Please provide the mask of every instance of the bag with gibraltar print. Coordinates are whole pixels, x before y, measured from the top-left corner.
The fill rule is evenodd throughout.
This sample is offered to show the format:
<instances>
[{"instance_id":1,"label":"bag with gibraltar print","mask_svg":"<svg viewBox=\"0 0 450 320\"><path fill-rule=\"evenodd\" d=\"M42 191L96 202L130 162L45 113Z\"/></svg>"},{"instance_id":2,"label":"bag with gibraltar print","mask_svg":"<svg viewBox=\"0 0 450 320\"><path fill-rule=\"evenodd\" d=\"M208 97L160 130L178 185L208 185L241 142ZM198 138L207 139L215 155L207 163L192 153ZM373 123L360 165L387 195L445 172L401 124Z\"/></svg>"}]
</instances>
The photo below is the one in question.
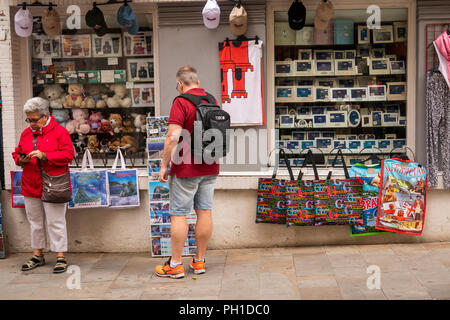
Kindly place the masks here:
<instances>
[{"instance_id":1,"label":"bag with gibraltar print","mask_svg":"<svg viewBox=\"0 0 450 320\"><path fill-rule=\"evenodd\" d=\"M393 232L414 235L420 235L422 234L425 217L426 201L427 175L427 170L419 164L409 160L396 159L391 159L383 160L381 166L381 180L379 192L379 206L377 218L376 229Z\"/></svg>"},{"instance_id":2,"label":"bag with gibraltar print","mask_svg":"<svg viewBox=\"0 0 450 320\"><path fill-rule=\"evenodd\" d=\"M285 184L285 179L276 179L279 163L276 161L272 177L270 178L259 178L258 183L257 200L256 223L267 223L286 224L286 208L285 203L286 199ZM279 155L283 156L290 176L290 181L295 180L287 157L283 149L279 149Z\"/></svg>"}]
</instances>

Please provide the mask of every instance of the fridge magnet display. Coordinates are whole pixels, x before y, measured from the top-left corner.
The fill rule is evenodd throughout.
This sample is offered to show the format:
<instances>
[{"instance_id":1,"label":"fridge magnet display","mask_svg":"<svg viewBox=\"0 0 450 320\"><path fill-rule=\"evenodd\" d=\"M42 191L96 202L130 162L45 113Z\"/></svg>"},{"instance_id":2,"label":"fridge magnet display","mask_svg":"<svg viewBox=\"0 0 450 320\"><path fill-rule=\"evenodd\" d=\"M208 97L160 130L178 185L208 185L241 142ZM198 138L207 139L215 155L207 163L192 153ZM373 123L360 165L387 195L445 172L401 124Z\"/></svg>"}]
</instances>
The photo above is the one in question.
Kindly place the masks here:
<instances>
[{"instance_id":1,"label":"fridge magnet display","mask_svg":"<svg viewBox=\"0 0 450 320\"><path fill-rule=\"evenodd\" d=\"M334 141L330 138L316 138L315 141L316 148L318 148L324 150L330 150L332 147L332 141Z\"/></svg>"},{"instance_id":2,"label":"fridge magnet display","mask_svg":"<svg viewBox=\"0 0 450 320\"><path fill-rule=\"evenodd\" d=\"M128 57L129 56L148 56L153 54L152 47L152 31L145 32L139 32L134 35L131 35L126 32L123 34L124 46L124 55Z\"/></svg>"},{"instance_id":3,"label":"fridge magnet display","mask_svg":"<svg viewBox=\"0 0 450 320\"><path fill-rule=\"evenodd\" d=\"M382 126L383 112L381 111L372 111L371 114L372 122L372 126L373 126L377 127Z\"/></svg>"},{"instance_id":4,"label":"fridge magnet display","mask_svg":"<svg viewBox=\"0 0 450 320\"><path fill-rule=\"evenodd\" d=\"M331 111L327 112L327 127L347 127L347 112L345 111Z\"/></svg>"},{"instance_id":5,"label":"fridge magnet display","mask_svg":"<svg viewBox=\"0 0 450 320\"><path fill-rule=\"evenodd\" d=\"M320 78L315 80L315 86L318 87L328 87L332 88L337 86L336 83L336 79L330 78L326 78L320 79Z\"/></svg>"},{"instance_id":6,"label":"fridge magnet display","mask_svg":"<svg viewBox=\"0 0 450 320\"><path fill-rule=\"evenodd\" d=\"M370 54L370 58L375 59L385 58L385 48L383 47L381 48L371 48Z\"/></svg>"},{"instance_id":7,"label":"fridge magnet display","mask_svg":"<svg viewBox=\"0 0 450 320\"><path fill-rule=\"evenodd\" d=\"M387 100L406 100L406 82L390 82L388 83L387 84Z\"/></svg>"},{"instance_id":8,"label":"fridge magnet display","mask_svg":"<svg viewBox=\"0 0 450 320\"><path fill-rule=\"evenodd\" d=\"M359 25L357 26L358 38L358 44L369 44L370 42L370 29L365 25Z\"/></svg>"},{"instance_id":9,"label":"fridge magnet display","mask_svg":"<svg viewBox=\"0 0 450 320\"><path fill-rule=\"evenodd\" d=\"M322 60L329 61L333 60L333 50L315 50L314 53L314 59L317 60Z\"/></svg>"},{"instance_id":10,"label":"fridge magnet display","mask_svg":"<svg viewBox=\"0 0 450 320\"><path fill-rule=\"evenodd\" d=\"M298 60L313 60L312 51L311 49L299 49L298 52Z\"/></svg>"},{"instance_id":11,"label":"fridge magnet display","mask_svg":"<svg viewBox=\"0 0 450 320\"><path fill-rule=\"evenodd\" d=\"M311 148L315 147L315 142L314 140L310 141L312 140L303 140L305 141L300 141L300 149L302 150Z\"/></svg>"},{"instance_id":12,"label":"fridge magnet display","mask_svg":"<svg viewBox=\"0 0 450 320\"><path fill-rule=\"evenodd\" d=\"M32 46L33 58L43 59L46 58L57 58L61 57L61 40L60 36L32 35Z\"/></svg>"},{"instance_id":13,"label":"fridge magnet display","mask_svg":"<svg viewBox=\"0 0 450 320\"><path fill-rule=\"evenodd\" d=\"M311 114L311 110L310 107L298 107L297 110L297 115L309 115Z\"/></svg>"},{"instance_id":14,"label":"fridge magnet display","mask_svg":"<svg viewBox=\"0 0 450 320\"><path fill-rule=\"evenodd\" d=\"M86 58L91 57L91 35L87 34L87 35L61 35L62 48L63 58Z\"/></svg>"},{"instance_id":15,"label":"fridge magnet display","mask_svg":"<svg viewBox=\"0 0 450 320\"><path fill-rule=\"evenodd\" d=\"M300 141L290 140L292 141L286 141L286 148L290 150L292 150L299 149L300 143Z\"/></svg>"},{"instance_id":16,"label":"fridge magnet display","mask_svg":"<svg viewBox=\"0 0 450 320\"><path fill-rule=\"evenodd\" d=\"M397 42L403 42L407 41L407 23L405 22L395 22L393 23L394 31L394 41Z\"/></svg>"},{"instance_id":17,"label":"fridge magnet display","mask_svg":"<svg viewBox=\"0 0 450 320\"><path fill-rule=\"evenodd\" d=\"M393 143L392 147L394 148L392 149L400 148L404 148L406 145L406 139L394 139L396 138L392 139Z\"/></svg>"},{"instance_id":18,"label":"fridge magnet display","mask_svg":"<svg viewBox=\"0 0 450 320\"><path fill-rule=\"evenodd\" d=\"M329 100L330 88L328 87L314 87L314 101L319 102L328 102Z\"/></svg>"},{"instance_id":19,"label":"fridge magnet display","mask_svg":"<svg viewBox=\"0 0 450 320\"><path fill-rule=\"evenodd\" d=\"M294 87L277 86L275 90L276 90L276 94L275 101L278 102L292 102L294 99Z\"/></svg>"},{"instance_id":20,"label":"fridge magnet display","mask_svg":"<svg viewBox=\"0 0 450 320\"><path fill-rule=\"evenodd\" d=\"M366 149L373 149L371 148L377 147L377 141L375 140L364 140L363 143L363 148Z\"/></svg>"},{"instance_id":21,"label":"fridge magnet display","mask_svg":"<svg viewBox=\"0 0 450 320\"><path fill-rule=\"evenodd\" d=\"M154 85L152 84L134 84L133 88L131 90L132 101L132 105L133 107L137 107L154 106Z\"/></svg>"},{"instance_id":22,"label":"fridge magnet display","mask_svg":"<svg viewBox=\"0 0 450 320\"><path fill-rule=\"evenodd\" d=\"M153 81L154 77L154 63L153 58L139 58L135 59L127 59L127 69L128 81L132 82L136 82Z\"/></svg>"},{"instance_id":23,"label":"fridge magnet display","mask_svg":"<svg viewBox=\"0 0 450 320\"><path fill-rule=\"evenodd\" d=\"M388 58L374 58L370 59L369 69L369 73L372 75L390 74L390 62Z\"/></svg>"},{"instance_id":24,"label":"fridge magnet display","mask_svg":"<svg viewBox=\"0 0 450 320\"><path fill-rule=\"evenodd\" d=\"M314 63L314 74L317 75L334 75L334 64L332 60L326 61L328 60L315 60Z\"/></svg>"},{"instance_id":25,"label":"fridge magnet display","mask_svg":"<svg viewBox=\"0 0 450 320\"><path fill-rule=\"evenodd\" d=\"M362 115L361 118L361 126L364 127L372 127L372 116L370 115Z\"/></svg>"},{"instance_id":26,"label":"fridge magnet display","mask_svg":"<svg viewBox=\"0 0 450 320\"><path fill-rule=\"evenodd\" d=\"M398 114L396 113L383 113L383 118L382 125L385 126L397 126L398 124Z\"/></svg>"},{"instance_id":27,"label":"fridge magnet display","mask_svg":"<svg viewBox=\"0 0 450 320\"><path fill-rule=\"evenodd\" d=\"M304 131L293 131L292 134L292 140L305 140L305 136L306 132Z\"/></svg>"},{"instance_id":28,"label":"fridge magnet display","mask_svg":"<svg viewBox=\"0 0 450 320\"><path fill-rule=\"evenodd\" d=\"M367 87L363 87L365 88L350 88L350 101L363 101L367 100Z\"/></svg>"},{"instance_id":29,"label":"fridge magnet display","mask_svg":"<svg viewBox=\"0 0 450 320\"><path fill-rule=\"evenodd\" d=\"M322 128L327 126L326 122L327 116L324 114L321 114L317 115L313 115L313 128Z\"/></svg>"},{"instance_id":30,"label":"fridge magnet display","mask_svg":"<svg viewBox=\"0 0 450 320\"><path fill-rule=\"evenodd\" d=\"M312 115L321 114L325 114L325 107L321 106L315 106L311 107L311 113Z\"/></svg>"},{"instance_id":31,"label":"fridge magnet display","mask_svg":"<svg viewBox=\"0 0 450 320\"><path fill-rule=\"evenodd\" d=\"M354 109L353 109L348 112L348 125L351 127L358 127L361 121L361 116L358 110Z\"/></svg>"},{"instance_id":32,"label":"fridge magnet display","mask_svg":"<svg viewBox=\"0 0 450 320\"><path fill-rule=\"evenodd\" d=\"M349 99L349 93L347 88L331 88L331 94L330 101L336 101L334 102L341 101L348 101Z\"/></svg>"},{"instance_id":33,"label":"fridge magnet display","mask_svg":"<svg viewBox=\"0 0 450 320\"><path fill-rule=\"evenodd\" d=\"M295 100L301 102L309 102L313 101L313 91L314 87L308 86L296 86L295 89L296 95Z\"/></svg>"},{"instance_id":34,"label":"fridge magnet display","mask_svg":"<svg viewBox=\"0 0 450 320\"><path fill-rule=\"evenodd\" d=\"M393 27L392 25L384 25L386 26L381 26L380 29L373 29L373 43L390 43L394 42Z\"/></svg>"},{"instance_id":35,"label":"fridge magnet display","mask_svg":"<svg viewBox=\"0 0 450 320\"><path fill-rule=\"evenodd\" d=\"M275 64L275 76L293 76L294 74L293 61L276 61Z\"/></svg>"},{"instance_id":36,"label":"fridge magnet display","mask_svg":"<svg viewBox=\"0 0 450 320\"><path fill-rule=\"evenodd\" d=\"M313 60L296 60L295 62L294 60L295 71L295 75L298 76L309 76L313 75Z\"/></svg>"},{"instance_id":37,"label":"fridge magnet display","mask_svg":"<svg viewBox=\"0 0 450 320\"><path fill-rule=\"evenodd\" d=\"M92 39L93 57L122 57L122 50L121 33L117 34L107 34L101 37L96 35L92 35Z\"/></svg>"},{"instance_id":38,"label":"fridge magnet display","mask_svg":"<svg viewBox=\"0 0 450 320\"><path fill-rule=\"evenodd\" d=\"M370 47L358 47L357 52L357 56L360 57L370 57Z\"/></svg>"},{"instance_id":39,"label":"fridge magnet display","mask_svg":"<svg viewBox=\"0 0 450 320\"><path fill-rule=\"evenodd\" d=\"M319 131L308 131L307 134L307 140L315 140L316 138L320 138L321 136L321 132Z\"/></svg>"},{"instance_id":40,"label":"fridge magnet display","mask_svg":"<svg viewBox=\"0 0 450 320\"><path fill-rule=\"evenodd\" d=\"M386 86L384 85L369 85L368 88L368 99L372 101L385 101L386 99Z\"/></svg>"},{"instance_id":41,"label":"fridge magnet display","mask_svg":"<svg viewBox=\"0 0 450 320\"><path fill-rule=\"evenodd\" d=\"M405 64L404 61L390 61L390 68L391 74L406 74Z\"/></svg>"},{"instance_id":42,"label":"fridge magnet display","mask_svg":"<svg viewBox=\"0 0 450 320\"><path fill-rule=\"evenodd\" d=\"M345 59L355 59L356 57L356 50L345 50Z\"/></svg>"},{"instance_id":43,"label":"fridge magnet display","mask_svg":"<svg viewBox=\"0 0 450 320\"><path fill-rule=\"evenodd\" d=\"M382 151L386 152L390 152L392 149L392 140L377 140L378 144L377 147Z\"/></svg>"},{"instance_id":44,"label":"fridge magnet display","mask_svg":"<svg viewBox=\"0 0 450 320\"><path fill-rule=\"evenodd\" d=\"M297 86L314 86L314 79L308 78L310 79L298 79L296 83Z\"/></svg>"},{"instance_id":45,"label":"fridge magnet display","mask_svg":"<svg viewBox=\"0 0 450 320\"><path fill-rule=\"evenodd\" d=\"M342 60L335 60L335 75L354 75L355 73L355 61L352 59L344 59Z\"/></svg>"},{"instance_id":46,"label":"fridge magnet display","mask_svg":"<svg viewBox=\"0 0 450 320\"><path fill-rule=\"evenodd\" d=\"M343 50L334 50L333 53L334 57L333 55L334 60L343 59L345 59L345 51Z\"/></svg>"},{"instance_id":47,"label":"fridge magnet display","mask_svg":"<svg viewBox=\"0 0 450 320\"><path fill-rule=\"evenodd\" d=\"M348 141L348 149L353 152L357 151L356 152L361 150L362 148L362 141L358 140L351 140L353 141Z\"/></svg>"},{"instance_id":48,"label":"fridge magnet display","mask_svg":"<svg viewBox=\"0 0 450 320\"><path fill-rule=\"evenodd\" d=\"M294 126L294 117L289 115L280 115L280 128L293 128Z\"/></svg>"},{"instance_id":49,"label":"fridge magnet display","mask_svg":"<svg viewBox=\"0 0 450 320\"><path fill-rule=\"evenodd\" d=\"M345 140L333 140L333 148L336 149L346 149L347 147L347 141Z\"/></svg>"}]
</instances>

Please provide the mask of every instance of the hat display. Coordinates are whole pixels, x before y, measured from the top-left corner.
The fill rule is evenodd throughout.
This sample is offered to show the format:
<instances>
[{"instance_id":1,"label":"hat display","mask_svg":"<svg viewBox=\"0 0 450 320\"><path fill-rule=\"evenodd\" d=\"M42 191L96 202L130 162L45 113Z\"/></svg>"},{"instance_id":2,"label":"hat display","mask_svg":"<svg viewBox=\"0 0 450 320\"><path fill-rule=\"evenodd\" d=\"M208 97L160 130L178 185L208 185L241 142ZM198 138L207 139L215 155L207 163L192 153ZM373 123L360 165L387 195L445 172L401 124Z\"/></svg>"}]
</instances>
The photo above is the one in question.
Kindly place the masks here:
<instances>
[{"instance_id":1,"label":"hat display","mask_svg":"<svg viewBox=\"0 0 450 320\"><path fill-rule=\"evenodd\" d=\"M306 9L302 2L295 0L291 5L288 11L288 19L290 28L294 30L300 30L304 27L306 20Z\"/></svg>"},{"instance_id":2,"label":"hat display","mask_svg":"<svg viewBox=\"0 0 450 320\"><path fill-rule=\"evenodd\" d=\"M209 29L216 29L218 26L220 22L220 12L221 14L220 8L217 3L216 0L208 0L202 11L204 25Z\"/></svg>"},{"instance_id":3,"label":"hat display","mask_svg":"<svg viewBox=\"0 0 450 320\"><path fill-rule=\"evenodd\" d=\"M56 10L52 9L48 9L42 17L42 26L45 33L45 34L53 36L55 35L59 35L61 32L61 28L60 17Z\"/></svg>"},{"instance_id":4,"label":"hat display","mask_svg":"<svg viewBox=\"0 0 450 320\"><path fill-rule=\"evenodd\" d=\"M328 25L330 20L333 18L334 14L334 7L331 1L327 0L321 0L316 10L316 15L314 21L315 28L319 29L320 30L324 30L326 29Z\"/></svg>"},{"instance_id":5,"label":"hat display","mask_svg":"<svg viewBox=\"0 0 450 320\"><path fill-rule=\"evenodd\" d=\"M133 35L137 33L139 29L136 19L135 15L132 9L129 5L122 5L119 9L117 13L117 21L121 26L125 28L127 32L131 35Z\"/></svg>"},{"instance_id":6,"label":"hat display","mask_svg":"<svg viewBox=\"0 0 450 320\"><path fill-rule=\"evenodd\" d=\"M89 27L93 28L97 36L102 36L106 34L107 32L107 26L102 11L96 7L93 8L86 13L85 19L86 23Z\"/></svg>"},{"instance_id":7,"label":"hat display","mask_svg":"<svg viewBox=\"0 0 450 320\"><path fill-rule=\"evenodd\" d=\"M231 32L235 35L239 36L245 34L245 33L247 29L247 13L243 5L240 5L240 7L235 6L232 10L230 14L229 19L231 30Z\"/></svg>"},{"instance_id":8,"label":"hat display","mask_svg":"<svg viewBox=\"0 0 450 320\"><path fill-rule=\"evenodd\" d=\"M18 36L23 37L27 37L31 35L32 34L33 26L33 17L31 13L28 9L20 9L15 15L14 19L15 23L15 31Z\"/></svg>"}]
</instances>

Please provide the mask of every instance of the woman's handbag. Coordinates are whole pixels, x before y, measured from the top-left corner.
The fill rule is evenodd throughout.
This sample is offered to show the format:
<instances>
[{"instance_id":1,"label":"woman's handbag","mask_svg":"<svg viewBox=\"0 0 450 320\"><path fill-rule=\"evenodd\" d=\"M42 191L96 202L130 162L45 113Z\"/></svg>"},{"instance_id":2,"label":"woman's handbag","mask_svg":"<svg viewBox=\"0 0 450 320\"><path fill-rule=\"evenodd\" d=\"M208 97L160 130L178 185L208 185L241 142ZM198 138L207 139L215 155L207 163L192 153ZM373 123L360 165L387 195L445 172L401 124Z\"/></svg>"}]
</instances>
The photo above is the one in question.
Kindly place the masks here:
<instances>
[{"instance_id":1,"label":"woman's handbag","mask_svg":"<svg viewBox=\"0 0 450 320\"><path fill-rule=\"evenodd\" d=\"M71 192L70 183L70 174L67 166L67 170L64 174L57 176L53 176L46 173L41 164L40 159L36 158L38 166L41 172L42 182L42 190L41 199L43 202L54 203L66 203L70 201L72 196ZM33 149L37 150L36 144L37 138L35 134L33 142Z\"/></svg>"},{"instance_id":2,"label":"woman's handbag","mask_svg":"<svg viewBox=\"0 0 450 320\"><path fill-rule=\"evenodd\" d=\"M286 209L285 202L286 198L285 185L285 180L276 178L279 164L277 160L274 169L273 174L271 178L259 178L258 183L257 202L256 219L256 223L269 223L286 224ZM294 180L294 178L289 161L283 149L279 149L279 154L284 158L291 180Z\"/></svg>"}]
</instances>

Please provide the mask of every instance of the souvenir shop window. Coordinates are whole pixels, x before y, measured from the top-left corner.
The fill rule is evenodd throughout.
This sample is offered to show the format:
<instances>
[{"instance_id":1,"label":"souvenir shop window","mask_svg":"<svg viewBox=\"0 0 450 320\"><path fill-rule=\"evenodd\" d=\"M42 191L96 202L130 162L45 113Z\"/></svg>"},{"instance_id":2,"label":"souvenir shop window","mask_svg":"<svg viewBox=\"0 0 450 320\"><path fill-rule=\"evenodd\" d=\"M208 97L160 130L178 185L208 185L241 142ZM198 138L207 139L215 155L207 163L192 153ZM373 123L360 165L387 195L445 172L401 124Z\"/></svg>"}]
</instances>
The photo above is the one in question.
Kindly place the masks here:
<instances>
[{"instance_id":1,"label":"souvenir shop window","mask_svg":"<svg viewBox=\"0 0 450 320\"><path fill-rule=\"evenodd\" d=\"M304 149L311 148L319 165L328 166L332 164L337 148L341 148L348 166L366 160L373 154L385 159L392 150L395 155L404 154L406 145L407 41L407 9L381 9L381 29L368 29L366 23L367 15L366 10L335 10L333 18L324 31L314 28L315 11L307 11L305 26L300 30L290 29L287 11L274 11L275 93L275 110L276 146L286 148L292 165L301 165L303 160L298 158L301 151L303 157L306 153ZM284 165L284 160L280 159L280 163Z\"/></svg>"},{"instance_id":2,"label":"souvenir shop window","mask_svg":"<svg viewBox=\"0 0 450 320\"><path fill-rule=\"evenodd\" d=\"M69 131L77 155L70 166L80 167L85 149L91 151L96 166L112 167L118 147L122 149L127 166L146 167L146 116L154 116L155 104L152 15L135 13L139 29L138 34L132 35L120 28L115 15L105 15L108 32L102 36L98 36L86 25L84 16L81 17L82 27L75 33L71 30L63 30L60 36L47 36L38 29L31 35L33 95L42 97L49 100L52 115ZM67 17L61 17L62 24Z\"/></svg>"}]
</instances>

